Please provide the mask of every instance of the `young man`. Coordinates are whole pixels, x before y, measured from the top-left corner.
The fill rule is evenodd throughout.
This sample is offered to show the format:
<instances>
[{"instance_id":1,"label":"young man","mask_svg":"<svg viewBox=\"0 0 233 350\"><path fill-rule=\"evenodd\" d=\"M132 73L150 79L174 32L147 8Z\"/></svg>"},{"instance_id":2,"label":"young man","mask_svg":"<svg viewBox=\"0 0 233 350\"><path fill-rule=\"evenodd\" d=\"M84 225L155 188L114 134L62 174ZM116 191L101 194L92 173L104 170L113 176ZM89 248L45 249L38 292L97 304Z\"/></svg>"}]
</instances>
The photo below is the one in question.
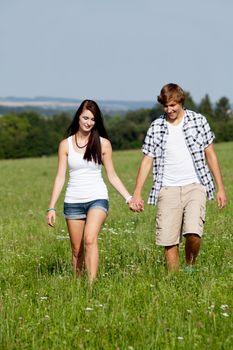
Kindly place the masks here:
<instances>
[{"instance_id":1,"label":"young man","mask_svg":"<svg viewBox=\"0 0 233 350\"><path fill-rule=\"evenodd\" d=\"M179 245L182 234L186 239L185 246L186 270L192 271L199 251L205 218L206 197L213 200L214 186L208 165L215 180L217 189L216 198L219 208L225 207L227 201L219 165L213 144L214 136L205 117L200 114L184 109L185 93L178 85L169 83L163 87L157 99L163 106L165 114L152 122L145 138L142 150L144 154L137 177L133 200L130 206L133 211L143 211L141 192L153 163L153 186L148 200L148 204L158 204L156 222L156 244L165 247L165 256L168 269L175 271L179 269Z\"/></svg>"}]
</instances>

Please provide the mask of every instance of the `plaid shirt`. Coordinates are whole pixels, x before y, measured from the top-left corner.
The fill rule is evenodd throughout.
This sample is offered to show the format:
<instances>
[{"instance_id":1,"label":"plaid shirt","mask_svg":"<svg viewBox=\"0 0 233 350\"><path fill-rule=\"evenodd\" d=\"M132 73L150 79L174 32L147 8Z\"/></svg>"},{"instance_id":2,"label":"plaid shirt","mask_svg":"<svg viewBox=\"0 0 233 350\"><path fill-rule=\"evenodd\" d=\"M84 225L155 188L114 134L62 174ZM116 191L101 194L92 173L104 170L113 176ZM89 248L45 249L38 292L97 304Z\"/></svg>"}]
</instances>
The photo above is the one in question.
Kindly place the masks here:
<instances>
[{"instance_id":1,"label":"plaid shirt","mask_svg":"<svg viewBox=\"0 0 233 350\"><path fill-rule=\"evenodd\" d=\"M205 160L205 156L204 149L213 142L215 137L206 119L203 115L194 112L190 110L185 110L185 114L183 128L184 135L186 143L192 157L196 171L201 182L206 188L208 199L214 199L214 185L212 177ZM142 149L143 153L146 155L154 158L153 169L153 186L148 200L148 204L156 204L160 190L162 186L164 172L165 152L168 133L168 129L166 119L166 115L164 114L152 122L147 132Z\"/></svg>"}]
</instances>

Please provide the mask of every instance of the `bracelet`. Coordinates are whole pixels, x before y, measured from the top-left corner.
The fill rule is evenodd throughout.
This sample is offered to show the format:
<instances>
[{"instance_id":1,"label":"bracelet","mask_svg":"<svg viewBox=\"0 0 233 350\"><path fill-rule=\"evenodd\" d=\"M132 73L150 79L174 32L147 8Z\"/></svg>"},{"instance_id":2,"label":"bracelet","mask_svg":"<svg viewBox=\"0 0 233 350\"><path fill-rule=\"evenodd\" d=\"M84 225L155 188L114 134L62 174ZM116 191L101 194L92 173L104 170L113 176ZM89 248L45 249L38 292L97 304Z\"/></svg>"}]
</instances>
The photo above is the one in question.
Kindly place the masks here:
<instances>
[{"instance_id":1,"label":"bracelet","mask_svg":"<svg viewBox=\"0 0 233 350\"><path fill-rule=\"evenodd\" d=\"M125 201L126 203L127 205L132 198L132 195L131 195L127 197Z\"/></svg>"},{"instance_id":2,"label":"bracelet","mask_svg":"<svg viewBox=\"0 0 233 350\"><path fill-rule=\"evenodd\" d=\"M47 212L52 211L56 211L56 208L49 208L48 207Z\"/></svg>"}]
</instances>

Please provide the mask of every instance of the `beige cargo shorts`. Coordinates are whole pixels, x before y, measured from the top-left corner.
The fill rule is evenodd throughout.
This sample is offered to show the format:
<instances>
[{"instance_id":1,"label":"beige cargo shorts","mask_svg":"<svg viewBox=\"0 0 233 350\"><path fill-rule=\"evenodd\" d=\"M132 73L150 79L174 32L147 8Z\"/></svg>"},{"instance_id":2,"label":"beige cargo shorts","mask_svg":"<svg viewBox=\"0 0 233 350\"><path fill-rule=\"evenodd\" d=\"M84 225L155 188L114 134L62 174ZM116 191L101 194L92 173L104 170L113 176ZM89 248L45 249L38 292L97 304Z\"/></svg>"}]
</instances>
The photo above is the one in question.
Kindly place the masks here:
<instances>
[{"instance_id":1,"label":"beige cargo shorts","mask_svg":"<svg viewBox=\"0 0 233 350\"><path fill-rule=\"evenodd\" d=\"M206 190L204 186L198 183L194 183L186 186L165 186L161 188L158 199L156 221L156 244L163 246L170 246L179 244L183 236L187 234L196 234L201 237L203 232L203 228L205 220L206 202Z\"/></svg>"}]
</instances>

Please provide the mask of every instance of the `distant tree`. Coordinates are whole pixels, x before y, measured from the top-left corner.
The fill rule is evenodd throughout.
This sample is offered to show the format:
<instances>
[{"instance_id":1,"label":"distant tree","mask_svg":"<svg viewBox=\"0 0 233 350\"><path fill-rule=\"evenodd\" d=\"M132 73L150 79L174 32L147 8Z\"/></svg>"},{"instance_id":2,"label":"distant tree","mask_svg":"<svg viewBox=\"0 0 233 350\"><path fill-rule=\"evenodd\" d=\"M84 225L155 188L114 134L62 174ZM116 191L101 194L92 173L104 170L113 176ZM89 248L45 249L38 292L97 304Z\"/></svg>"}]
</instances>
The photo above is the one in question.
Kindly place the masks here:
<instances>
[{"instance_id":1,"label":"distant tree","mask_svg":"<svg viewBox=\"0 0 233 350\"><path fill-rule=\"evenodd\" d=\"M120 117L122 116L115 115L106 121L106 126L107 132L111 142L113 149L123 149L124 142L123 135L123 131L125 123L124 122L124 118Z\"/></svg>"},{"instance_id":2,"label":"distant tree","mask_svg":"<svg viewBox=\"0 0 233 350\"><path fill-rule=\"evenodd\" d=\"M208 94L206 94L202 99L199 105L198 110L200 113L207 117L212 118L213 118L214 113L213 109L212 104L211 102Z\"/></svg>"},{"instance_id":3,"label":"distant tree","mask_svg":"<svg viewBox=\"0 0 233 350\"><path fill-rule=\"evenodd\" d=\"M148 109L139 109L135 111L130 111L125 115L125 119L128 120L132 121L138 124L142 123L149 122L150 110Z\"/></svg>"},{"instance_id":4,"label":"distant tree","mask_svg":"<svg viewBox=\"0 0 233 350\"><path fill-rule=\"evenodd\" d=\"M70 124L72 118L70 113L67 113L63 112L63 113L52 115L54 116L48 119L47 120L47 124L50 142L50 147L51 153L56 153L58 148L58 145L63 138L65 137L65 133L67 129Z\"/></svg>"},{"instance_id":5,"label":"distant tree","mask_svg":"<svg viewBox=\"0 0 233 350\"><path fill-rule=\"evenodd\" d=\"M49 132L48 124L47 120L35 112L24 112L19 114L19 118L26 120L30 124L29 130L27 136L25 140L25 148L27 152L28 157L33 157L52 154L53 153L52 142Z\"/></svg>"},{"instance_id":6,"label":"distant tree","mask_svg":"<svg viewBox=\"0 0 233 350\"><path fill-rule=\"evenodd\" d=\"M216 106L214 115L217 120L227 120L230 118L231 112L231 108L229 100L227 97L221 97L217 103Z\"/></svg>"},{"instance_id":7,"label":"distant tree","mask_svg":"<svg viewBox=\"0 0 233 350\"><path fill-rule=\"evenodd\" d=\"M69 113L61 112L63 113L56 114L51 117L48 120L47 118L48 126L51 130L52 130L56 132L60 135L64 135L62 136L64 137L66 131L71 122L72 117L70 113Z\"/></svg>"},{"instance_id":8,"label":"distant tree","mask_svg":"<svg viewBox=\"0 0 233 350\"><path fill-rule=\"evenodd\" d=\"M106 124L108 133L113 147L113 149L121 149L140 148L144 139L146 131L148 128L150 121L149 115L150 110L142 109L141 110L133 111L128 112L124 117L118 116L112 117L108 119Z\"/></svg>"},{"instance_id":9,"label":"distant tree","mask_svg":"<svg viewBox=\"0 0 233 350\"><path fill-rule=\"evenodd\" d=\"M185 92L185 107L188 109L196 111L197 109L197 107L194 101L189 92Z\"/></svg>"},{"instance_id":10,"label":"distant tree","mask_svg":"<svg viewBox=\"0 0 233 350\"><path fill-rule=\"evenodd\" d=\"M163 106L161 104L157 103L156 104L153 108L149 110L149 119L151 123L154 119L156 119L160 116L164 114Z\"/></svg>"},{"instance_id":11,"label":"distant tree","mask_svg":"<svg viewBox=\"0 0 233 350\"><path fill-rule=\"evenodd\" d=\"M30 126L27 120L21 119L15 114L10 114L4 116L0 118L0 158L17 158L26 157L27 153L25 149L25 141L29 132Z\"/></svg>"},{"instance_id":12,"label":"distant tree","mask_svg":"<svg viewBox=\"0 0 233 350\"><path fill-rule=\"evenodd\" d=\"M222 142L233 141L233 121L232 119L227 121L222 120L214 121L214 125L212 128L215 134L215 142Z\"/></svg>"}]
</instances>

